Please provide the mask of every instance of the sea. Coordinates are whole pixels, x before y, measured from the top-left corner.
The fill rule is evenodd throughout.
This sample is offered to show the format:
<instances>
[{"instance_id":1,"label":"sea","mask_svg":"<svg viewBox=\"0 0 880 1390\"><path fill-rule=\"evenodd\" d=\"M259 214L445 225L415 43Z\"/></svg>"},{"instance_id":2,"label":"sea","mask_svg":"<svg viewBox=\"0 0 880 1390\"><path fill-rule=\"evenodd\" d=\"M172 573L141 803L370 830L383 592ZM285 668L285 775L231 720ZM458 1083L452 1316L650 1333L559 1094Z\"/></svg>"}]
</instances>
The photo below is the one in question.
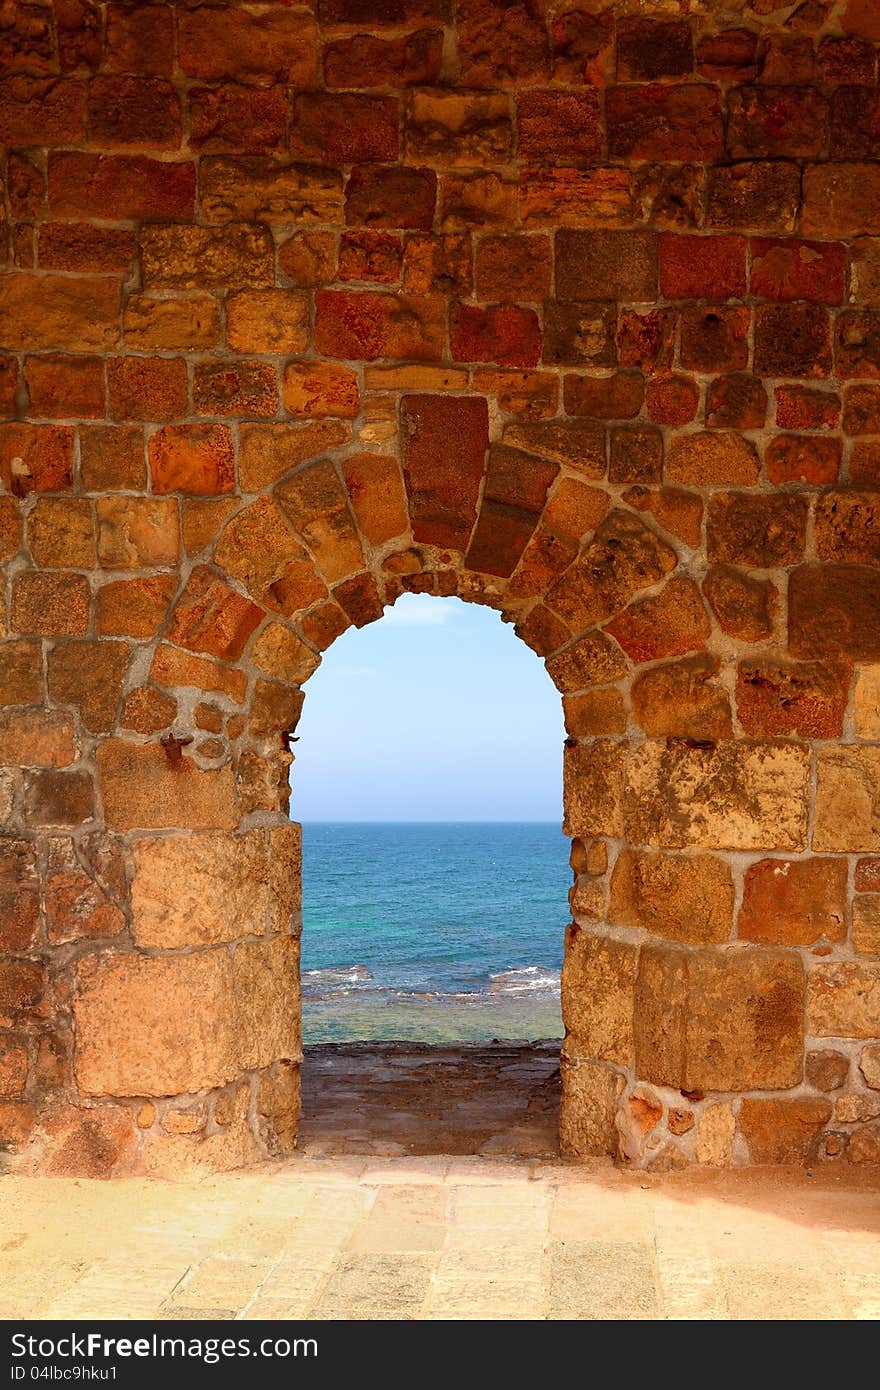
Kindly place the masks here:
<instances>
[{"instance_id":1,"label":"sea","mask_svg":"<svg viewBox=\"0 0 880 1390\"><path fill-rule=\"evenodd\" d=\"M547 1039L562 1036L559 983L571 872L568 866L569 844L558 823L306 823L303 828L303 1041L402 1040L429 1042Z\"/></svg>"}]
</instances>

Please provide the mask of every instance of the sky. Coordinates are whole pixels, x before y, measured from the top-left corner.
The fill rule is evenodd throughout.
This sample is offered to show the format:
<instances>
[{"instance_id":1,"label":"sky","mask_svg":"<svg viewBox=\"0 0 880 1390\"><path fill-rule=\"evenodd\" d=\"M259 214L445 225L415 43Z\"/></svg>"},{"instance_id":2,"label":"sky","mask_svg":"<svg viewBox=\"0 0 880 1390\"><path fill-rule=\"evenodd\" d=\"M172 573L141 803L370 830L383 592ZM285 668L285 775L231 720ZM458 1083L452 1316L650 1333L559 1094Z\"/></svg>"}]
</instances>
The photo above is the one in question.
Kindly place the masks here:
<instances>
[{"instance_id":1,"label":"sky","mask_svg":"<svg viewBox=\"0 0 880 1390\"><path fill-rule=\"evenodd\" d=\"M291 817L299 821L561 821L562 760L564 732L560 698L541 661L492 610L451 598L404 594L382 619L362 629L349 629L327 652L305 689L306 698L293 749Z\"/></svg>"}]
</instances>

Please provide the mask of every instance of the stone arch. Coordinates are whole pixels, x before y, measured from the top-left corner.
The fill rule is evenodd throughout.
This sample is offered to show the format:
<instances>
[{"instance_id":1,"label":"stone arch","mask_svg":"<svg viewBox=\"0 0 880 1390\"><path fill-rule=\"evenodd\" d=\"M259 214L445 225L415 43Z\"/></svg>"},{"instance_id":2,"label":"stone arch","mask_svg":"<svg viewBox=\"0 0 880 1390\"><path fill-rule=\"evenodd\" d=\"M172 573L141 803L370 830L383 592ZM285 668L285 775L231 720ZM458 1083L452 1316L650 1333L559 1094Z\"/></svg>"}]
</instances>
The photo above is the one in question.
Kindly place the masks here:
<instances>
[{"instance_id":1,"label":"stone arch","mask_svg":"<svg viewBox=\"0 0 880 1390\"><path fill-rule=\"evenodd\" d=\"M189 503L189 543L153 638L138 644L94 755L102 826L46 872L46 899L83 912L90 944L64 963L71 1068L64 1103L50 1093L36 1119L29 1161L59 1169L139 1166L158 1173L193 1163L226 1166L289 1150L295 1140L299 1101L298 828L287 821L288 738L297 725L306 681L341 631L373 621L404 591L456 596L493 607L543 659L562 696L565 711L564 820L575 875L563 975L564 1046L561 1144L568 1154L618 1153L629 1161L684 1161L689 1110L679 1093L775 1090L798 1085L803 1066L803 965L794 953L730 941L738 855L766 846L798 852L805 847L809 750L797 741L747 741L734 726L735 693L721 663L724 635L698 550L704 502L696 490L608 482L603 431L588 421L519 422L500 427L494 401L476 394L398 390L394 403L401 453L354 448L325 426L256 422L240 427L240 497ZM733 1154L732 1101L715 1100L720 1151ZM169 427L159 447L210 453L211 437L177 440ZM140 544L157 526L148 501L142 524L111 543ZM740 724L749 699L739 692Z\"/></svg>"}]
</instances>

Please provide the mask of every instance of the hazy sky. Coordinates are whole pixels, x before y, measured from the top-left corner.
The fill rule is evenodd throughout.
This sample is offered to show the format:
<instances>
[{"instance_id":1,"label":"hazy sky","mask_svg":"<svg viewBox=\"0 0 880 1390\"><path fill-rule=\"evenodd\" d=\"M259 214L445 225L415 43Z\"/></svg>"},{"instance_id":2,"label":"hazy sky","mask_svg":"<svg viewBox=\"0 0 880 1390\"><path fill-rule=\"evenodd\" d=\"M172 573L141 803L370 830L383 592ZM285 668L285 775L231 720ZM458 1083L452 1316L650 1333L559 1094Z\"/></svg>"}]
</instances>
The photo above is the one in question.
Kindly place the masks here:
<instances>
[{"instance_id":1,"label":"hazy sky","mask_svg":"<svg viewBox=\"0 0 880 1390\"><path fill-rule=\"evenodd\" d=\"M361 630L350 629L330 648L308 686L292 771L291 817L296 820L561 820L561 775L564 732L560 699L540 660L492 610L452 599L405 595L380 620Z\"/></svg>"}]
</instances>

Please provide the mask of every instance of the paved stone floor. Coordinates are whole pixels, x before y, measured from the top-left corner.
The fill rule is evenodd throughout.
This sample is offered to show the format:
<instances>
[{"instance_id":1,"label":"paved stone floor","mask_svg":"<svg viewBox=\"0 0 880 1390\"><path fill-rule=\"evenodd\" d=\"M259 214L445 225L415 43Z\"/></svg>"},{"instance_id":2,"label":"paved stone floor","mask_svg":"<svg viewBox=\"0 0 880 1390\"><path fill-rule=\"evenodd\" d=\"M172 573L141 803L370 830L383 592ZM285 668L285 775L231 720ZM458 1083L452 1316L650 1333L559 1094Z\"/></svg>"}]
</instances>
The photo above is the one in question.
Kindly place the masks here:
<instances>
[{"instance_id":1,"label":"paved stone floor","mask_svg":"<svg viewBox=\"0 0 880 1390\"><path fill-rule=\"evenodd\" d=\"M844 1319L880 1318L880 1174L843 1168L816 1172L694 1172L652 1176L526 1159L298 1157L237 1174L180 1182L0 1178L0 1318L285 1318Z\"/></svg>"},{"instance_id":2,"label":"paved stone floor","mask_svg":"<svg viewBox=\"0 0 880 1390\"><path fill-rule=\"evenodd\" d=\"M372 1155L471 1154L549 1157L557 1154L560 1092L559 1041L543 1043L429 1044L383 1042L307 1045L302 1070L303 1111L297 1146L306 1154L368 1154Z\"/></svg>"}]
</instances>

